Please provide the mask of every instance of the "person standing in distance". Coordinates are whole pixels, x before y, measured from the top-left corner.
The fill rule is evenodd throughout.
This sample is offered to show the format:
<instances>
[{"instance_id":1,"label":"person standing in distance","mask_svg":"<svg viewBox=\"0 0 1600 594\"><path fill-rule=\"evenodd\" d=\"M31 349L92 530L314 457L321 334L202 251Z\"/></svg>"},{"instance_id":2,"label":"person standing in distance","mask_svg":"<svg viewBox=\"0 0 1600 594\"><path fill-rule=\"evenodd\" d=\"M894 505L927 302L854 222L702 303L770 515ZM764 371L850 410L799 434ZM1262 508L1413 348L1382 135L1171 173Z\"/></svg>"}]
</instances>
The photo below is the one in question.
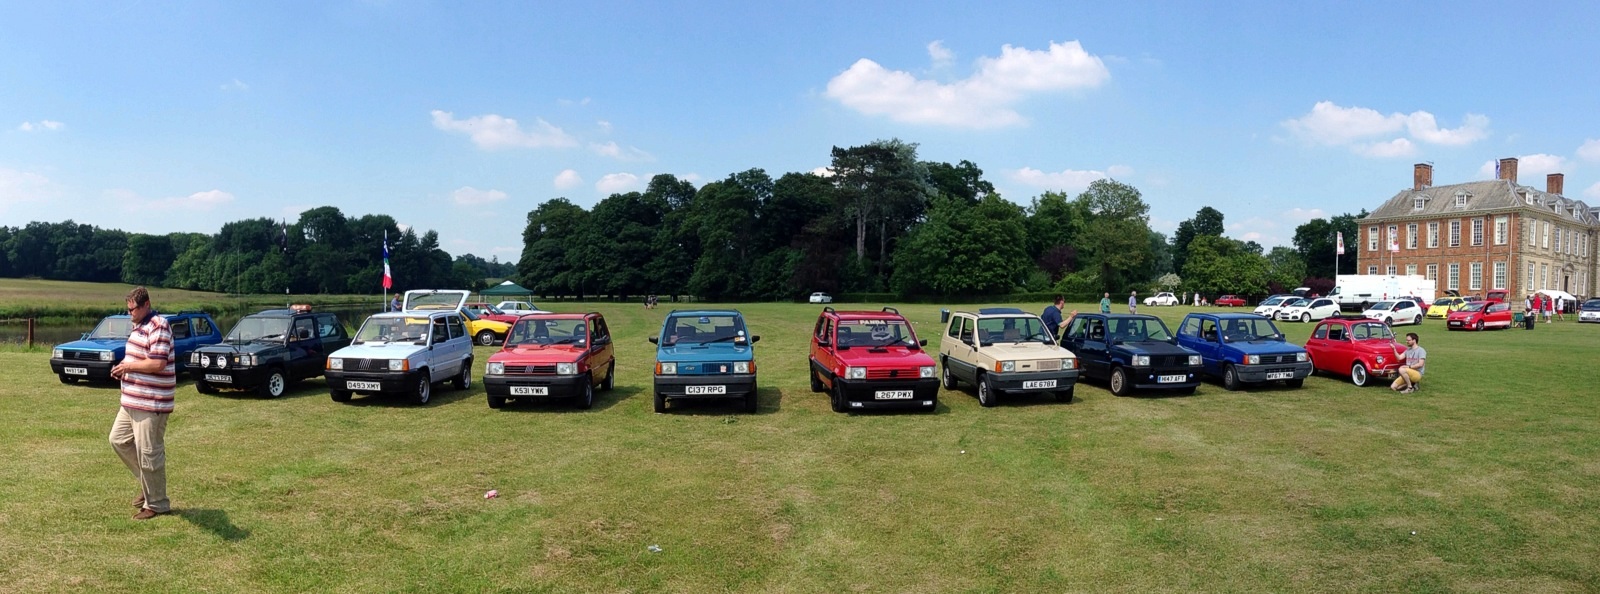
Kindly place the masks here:
<instances>
[{"instance_id":1,"label":"person standing in distance","mask_svg":"<svg viewBox=\"0 0 1600 594\"><path fill-rule=\"evenodd\" d=\"M1137 291L1133 290L1130 294L1128 301L1128 308L1130 314L1137 314Z\"/></svg>"},{"instance_id":2,"label":"person standing in distance","mask_svg":"<svg viewBox=\"0 0 1600 594\"><path fill-rule=\"evenodd\" d=\"M167 319L154 313L147 289L141 286L130 291L125 299L132 330L126 343L124 360L112 368L111 376L121 382L120 407L109 436L112 447L140 485L140 495L132 503L138 510L133 519L146 520L172 511L166 489L164 434L169 415L174 409L176 377L172 334Z\"/></svg>"},{"instance_id":3,"label":"person standing in distance","mask_svg":"<svg viewBox=\"0 0 1600 594\"><path fill-rule=\"evenodd\" d=\"M1107 291L1100 302L1100 309L1101 313L1106 314L1110 314L1110 305L1109 294Z\"/></svg>"},{"instance_id":4,"label":"person standing in distance","mask_svg":"<svg viewBox=\"0 0 1600 594\"><path fill-rule=\"evenodd\" d=\"M1061 309L1064 304L1064 297L1060 295L1056 295L1052 304L1046 307L1041 315L1041 319L1053 339L1057 339L1061 335L1062 327L1065 323Z\"/></svg>"}]
</instances>

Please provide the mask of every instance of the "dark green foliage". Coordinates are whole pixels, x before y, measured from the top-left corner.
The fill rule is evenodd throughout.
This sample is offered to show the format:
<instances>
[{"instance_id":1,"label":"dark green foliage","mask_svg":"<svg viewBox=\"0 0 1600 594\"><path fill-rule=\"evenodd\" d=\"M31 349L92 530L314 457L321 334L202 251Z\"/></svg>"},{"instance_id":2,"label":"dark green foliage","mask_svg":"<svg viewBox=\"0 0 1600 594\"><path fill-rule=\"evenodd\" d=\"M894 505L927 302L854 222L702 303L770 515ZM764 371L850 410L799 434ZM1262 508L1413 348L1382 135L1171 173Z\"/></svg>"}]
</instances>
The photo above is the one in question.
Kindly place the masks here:
<instances>
[{"instance_id":1,"label":"dark green foliage","mask_svg":"<svg viewBox=\"0 0 1600 594\"><path fill-rule=\"evenodd\" d=\"M1031 266L1025 250L1026 240L1025 216L1021 208L990 193L972 206L959 197L942 197L935 200L925 222L914 227L895 253L894 289L903 295L930 293L945 295L970 295L1009 292L1025 283Z\"/></svg>"},{"instance_id":2,"label":"dark green foliage","mask_svg":"<svg viewBox=\"0 0 1600 594\"><path fill-rule=\"evenodd\" d=\"M1321 278L1334 278L1336 274L1356 274L1357 268L1355 256L1359 240L1357 220L1368 215L1364 208L1355 215L1347 213L1327 219L1314 219L1297 227L1292 241L1305 264L1308 275ZM1335 273L1336 247L1336 232L1342 232L1345 240L1346 254L1337 258L1339 270Z\"/></svg>"}]
</instances>

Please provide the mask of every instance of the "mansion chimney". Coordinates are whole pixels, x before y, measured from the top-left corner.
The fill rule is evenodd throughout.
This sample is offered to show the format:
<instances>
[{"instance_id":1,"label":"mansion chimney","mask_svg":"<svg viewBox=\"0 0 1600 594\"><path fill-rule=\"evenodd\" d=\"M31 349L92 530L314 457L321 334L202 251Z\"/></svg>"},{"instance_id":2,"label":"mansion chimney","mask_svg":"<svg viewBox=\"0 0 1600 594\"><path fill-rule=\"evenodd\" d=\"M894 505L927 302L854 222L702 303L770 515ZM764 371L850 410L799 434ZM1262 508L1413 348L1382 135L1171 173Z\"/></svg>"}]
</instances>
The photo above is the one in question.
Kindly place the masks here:
<instances>
[{"instance_id":1,"label":"mansion chimney","mask_svg":"<svg viewBox=\"0 0 1600 594\"><path fill-rule=\"evenodd\" d=\"M1414 165L1414 190L1422 190L1432 186L1433 165L1428 163L1419 163Z\"/></svg>"},{"instance_id":2,"label":"mansion chimney","mask_svg":"<svg viewBox=\"0 0 1600 594\"><path fill-rule=\"evenodd\" d=\"M1498 170L1499 174L1498 179L1510 181L1514 186L1517 182L1517 171L1518 159L1513 157L1511 158L1503 158L1499 160Z\"/></svg>"},{"instance_id":3,"label":"mansion chimney","mask_svg":"<svg viewBox=\"0 0 1600 594\"><path fill-rule=\"evenodd\" d=\"M1547 175L1547 192L1556 195L1562 195L1564 187L1564 174L1560 173L1553 173Z\"/></svg>"}]
</instances>

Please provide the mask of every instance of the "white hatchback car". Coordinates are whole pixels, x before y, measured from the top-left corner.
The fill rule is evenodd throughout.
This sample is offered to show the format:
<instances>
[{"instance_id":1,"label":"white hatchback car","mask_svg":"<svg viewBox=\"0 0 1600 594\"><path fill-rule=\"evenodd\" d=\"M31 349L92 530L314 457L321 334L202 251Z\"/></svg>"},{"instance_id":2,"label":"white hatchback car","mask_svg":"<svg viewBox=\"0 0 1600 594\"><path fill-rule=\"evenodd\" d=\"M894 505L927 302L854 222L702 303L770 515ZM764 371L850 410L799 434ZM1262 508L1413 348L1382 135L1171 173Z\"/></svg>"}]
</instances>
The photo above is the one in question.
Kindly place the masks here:
<instances>
[{"instance_id":1,"label":"white hatchback car","mask_svg":"<svg viewBox=\"0 0 1600 594\"><path fill-rule=\"evenodd\" d=\"M1424 310L1414 301L1401 299L1396 301L1384 301L1373 304L1363 312L1363 316L1382 321L1389 325L1420 324L1424 315Z\"/></svg>"},{"instance_id":2,"label":"white hatchback car","mask_svg":"<svg viewBox=\"0 0 1600 594\"><path fill-rule=\"evenodd\" d=\"M833 299L829 294L821 292L816 292L810 295L809 300L810 303L832 303Z\"/></svg>"},{"instance_id":3,"label":"white hatchback car","mask_svg":"<svg viewBox=\"0 0 1600 594\"><path fill-rule=\"evenodd\" d=\"M1277 311L1281 308L1301 298L1293 295L1279 295L1270 297L1264 300L1254 309L1254 313L1270 319L1274 318Z\"/></svg>"},{"instance_id":4,"label":"white hatchback car","mask_svg":"<svg viewBox=\"0 0 1600 594\"><path fill-rule=\"evenodd\" d=\"M1172 292L1161 292L1153 296L1145 298L1143 302L1145 306L1175 306L1179 304L1179 300Z\"/></svg>"},{"instance_id":5,"label":"white hatchback car","mask_svg":"<svg viewBox=\"0 0 1600 594\"><path fill-rule=\"evenodd\" d=\"M1307 322L1318 321L1336 316L1340 313L1340 307L1331 298L1318 298L1314 299L1289 297L1289 301L1281 303L1273 317L1282 321L1292 321Z\"/></svg>"}]
</instances>

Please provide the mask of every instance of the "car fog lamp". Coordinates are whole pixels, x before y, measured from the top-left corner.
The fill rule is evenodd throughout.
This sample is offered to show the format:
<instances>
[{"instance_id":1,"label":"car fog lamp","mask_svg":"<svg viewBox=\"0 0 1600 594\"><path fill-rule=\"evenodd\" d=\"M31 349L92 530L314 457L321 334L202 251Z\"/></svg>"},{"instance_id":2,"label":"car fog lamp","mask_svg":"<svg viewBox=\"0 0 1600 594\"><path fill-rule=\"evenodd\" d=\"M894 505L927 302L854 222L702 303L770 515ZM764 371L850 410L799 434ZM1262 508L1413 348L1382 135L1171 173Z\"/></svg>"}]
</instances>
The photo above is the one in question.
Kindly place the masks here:
<instances>
[{"instance_id":1,"label":"car fog lamp","mask_svg":"<svg viewBox=\"0 0 1600 594\"><path fill-rule=\"evenodd\" d=\"M1260 363L1260 355L1247 355L1245 363L1251 365L1256 365Z\"/></svg>"},{"instance_id":2,"label":"car fog lamp","mask_svg":"<svg viewBox=\"0 0 1600 594\"><path fill-rule=\"evenodd\" d=\"M919 371L920 378L931 378L935 376L935 367L931 366L924 366L920 368L920 373Z\"/></svg>"},{"instance_id":3,"label":"car fog lamp","mask_svg":"<svg viewBox=\"0 0 1600 594\"><path fill-rule=\"evenodd\" d=\"M998 371L1003 372L1014 372L1017 364L1013 361L1005 361L999 363L998 366L999 367Z\"/></svg>"},{"instance_id":4,"label":"car fog lamp","mask_svg":"<svg viewBox=\"0 0 1600 594\"><path fill-rule=\"evenodd\" d=\"M211 362L209 355L202 355L200 361L202 366L209 366Z\"/></svg>"},{"instance_id":5,"label":"car fog lamp","mask_svg":"<svg viewBox=\"0 0 1600 594\"><path fill-rule=\"evenodd\" d=\"M847 379L864 379L866 376L866 369L863 367L846 367L846 375Z\"/></svg>"},{"instance_id":6,"label":"car fog lamp","mask_svg":"<svg viewBox=\"0 0 1600 594\"><path fill-rule=\"evenodd\" d=\"M1302 352L1296 354L1296 362L1305 362L1309 361L1308 353Z\"/></svg>"},{"instance_id":7,"label":"car fog lamp","mask_svg":"<svg viewBox=\"0 0 1600 594\"><path fill-rule=\"evenodd\" d=\"M676 362L658 362L657 366L658 368L658 374L663 375L676 375Z\"/></svg>"},{"instance_id":8,"label":"car fog lamp","mask_svg":"<svg viewBox=\"0 0 1600 594\"><path fill-rule=\"evenodd\" d=\"M102 361L112 361L114 357L114 353L111 351L101 351L99 354L99 359Z\"/></svg>"},{"instance_id":9,"label":"car fog lamp","mask_svg":"<svg viewBox=\"0 0 1600 594\"><path fill-rule=\"evenodd\" d=\"M225 369L228 365L228 361L226 356L219 356L217 359L217 367L220 369Z\"/></svg>"},{"instance_id":10,"label":"car fog lamp","mask_svg":"<svg viewBox=\"0 0 1600 594\"><path fill-rule=\"evenodd\" d=\"M733 367L733 373L745 374L750 373L750 362L734 362Z\"/></svg>"},{"instance_id":11,"label":"car fog lamp","mask_svg":"<svg viewBox=\"0 0 1600 594\"><path fill-rule=\"evenodd\" d=\"M57 359L64 359L64 353L62 349L52 349L52 358Z\"/></svg>"},{"instance_id":12,"label":"car fog lamp","mask_svg":"<svg viewBox=\"0 0 1600 594\"><path fill-rule=\"evenodd\" d=\"M1147 355L1136 355L1132 357L1132 366L1150 366L1150 357Z\"/></svg>"},{"instance_id":13,"label":"car fog lamp","mask_svg":"<svg viewBox=\"0 0 1600 594\"><path fill-rule=\"evenodd\" d=\"M577 363L557 363L556 370L557 374L566 375L572 375L577 373Z\"/></svg>"},{"instance_id":14,"label":"car fog lamp","mask_svg":"<svg viewBox=\"0 0 1600 594\"><path fill-rule=\"evenodd\" d=\"M407 365L407 361L403 359L392 359L388 361L388 368L392 371L402 371L406 369Z\"/></svg>"},{"instance_id":15,"label":"car fog lamp","mask_svg":"<svg viewBox=\"0 0 1600 594\"><path fill-rule=\"evenodd\" d=\"M1191 366L1197 366L1202 364L1202 360L1201 356L1197 355L1190 355L1188 358L1188 364Z\"/></svg>"},{"instance_id":16,"label":"car fog lamp","mask_svg":"<svg viewBox=\"0 0 1600 594\"><path fill-rule=\"evenodd\" d=\"M328 369L335 370L344 370L344 360L341 358L328 358Z\"/></svg>"}]
</instances>

